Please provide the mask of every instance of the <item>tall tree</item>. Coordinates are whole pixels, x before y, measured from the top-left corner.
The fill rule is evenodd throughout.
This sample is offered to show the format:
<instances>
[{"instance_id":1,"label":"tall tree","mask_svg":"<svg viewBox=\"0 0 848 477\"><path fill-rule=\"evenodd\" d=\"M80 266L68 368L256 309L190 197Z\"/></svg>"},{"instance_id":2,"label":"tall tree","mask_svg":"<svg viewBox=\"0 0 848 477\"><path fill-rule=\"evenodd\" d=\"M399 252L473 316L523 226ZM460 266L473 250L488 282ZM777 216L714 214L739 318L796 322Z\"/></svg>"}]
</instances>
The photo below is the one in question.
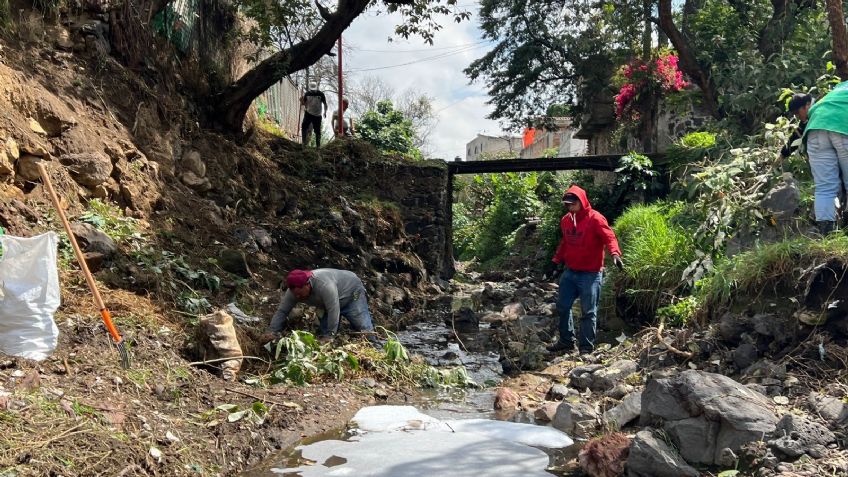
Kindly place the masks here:
<instances>
[{"instance_id":1,"label":"tall tree","mask_svg":"<svg viewBox=\"0 0 848 477\"><path fill-rule=\"evenodd\" d=\"M216 96L213 111L214 122L226 129L240 132L245 115L253 100L274 84L286 76L309 67L331 51L344 30L369 7L379 5L379 0L338 0L335 10L331 11L316 0L313 8L307 0L282 0L271 2L263 0L240 0L237 4L247 17L254 21L254 26L248 32L248 39L263 47L270 48L276 45L281 48L262 60L240 78ZM387 11L400 13L405 21L396 28L396 33L405 37L420 35L427 43L432 43L433 36L441 27L438 20L439 16L448 16L458 22L469 18L470 13L457 5L457 0L430 0L426 1L396 0L382 0Z\"/></svg>"},{"instance_id":2,"label":"tall tree","mask_svg":"<svg viewBox=\"0 0 848 477\"><path fill-rule=\"evenodd\" d=\"M830 23L832 38L832 53L834 64L838 74L842 80L848 80L848 31L846 31L846 26L842 0L826 0L829 24Z\"/></svg>"}]
</instances>

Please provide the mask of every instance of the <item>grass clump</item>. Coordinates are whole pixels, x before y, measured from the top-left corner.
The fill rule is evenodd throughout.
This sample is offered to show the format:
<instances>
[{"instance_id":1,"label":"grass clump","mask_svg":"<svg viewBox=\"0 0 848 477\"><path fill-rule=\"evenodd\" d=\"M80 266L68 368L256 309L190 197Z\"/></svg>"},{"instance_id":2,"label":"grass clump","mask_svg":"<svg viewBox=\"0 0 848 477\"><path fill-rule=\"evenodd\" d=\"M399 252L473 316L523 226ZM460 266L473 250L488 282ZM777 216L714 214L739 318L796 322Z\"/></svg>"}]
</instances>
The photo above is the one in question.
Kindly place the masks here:
<instances>
[{"instance_id":1,"label":"grass clump","mask_svg":"<svg viewBox=\"0 0 848 477\"><path fill-rule=\"evenodd\" d=\"M626 267L623 271L614 270L611 275L614 286L608 288L624 295L630 312L635 312L648 318L653 317L658 307L670 304L675 297L687 291L687 283L682 280L683 273L696 257L691 235L670 219L681 213L682 205L678 204L655 203L650 205L637 205L627 209L615 223L614 229L624 252Z\"/></svg>"},{"instance_id":2,"label":"grass clump","mask_svg":"<svg viewBox=\"0 0 848 477\"><path fill-rule=\"evenodd\" d=\"M737 295L749 298L768 291L778 292L782 289L796 289L798 284L805 280L816 267L832 260L848 263L848 236L840 234L832 234L823 238L809 238L805 237L783 241L758 247L735 256L719 264L713 274L700 283L698 294L706 309L715 311L729 307Z\"/></svg>"}]
</instances>

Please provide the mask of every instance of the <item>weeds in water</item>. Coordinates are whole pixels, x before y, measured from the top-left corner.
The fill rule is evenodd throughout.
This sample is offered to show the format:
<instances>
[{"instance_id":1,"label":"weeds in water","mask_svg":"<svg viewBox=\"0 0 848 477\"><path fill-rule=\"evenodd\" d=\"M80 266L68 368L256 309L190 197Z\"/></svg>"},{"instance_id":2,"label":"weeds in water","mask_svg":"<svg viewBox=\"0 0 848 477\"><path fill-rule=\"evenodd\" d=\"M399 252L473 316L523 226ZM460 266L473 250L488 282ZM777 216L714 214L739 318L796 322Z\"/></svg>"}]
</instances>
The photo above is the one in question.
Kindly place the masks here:
<instances>
[{"instance_id":1,"label":"weeds in water","mask_svg":"<svg viewBox=\"0 0 848 477\"><path fill-rule=\"evenodd\" d=\"M419 357L410 355L394 333L381 328L388 336L382 350L378 350L369 344L353 343L334 348L331 344L321 345L313 334L303 331L293 331L290 335L279 340L274 349L276 365L270 380L275 383L282 382L298 385L303 385L326 379L342 380L347 377L362 374L369 375L390 385L398 385L432 387L472 387L477 385L468 375L464 367L441 370L427 364Z\"/></svg>"}]
</instances>

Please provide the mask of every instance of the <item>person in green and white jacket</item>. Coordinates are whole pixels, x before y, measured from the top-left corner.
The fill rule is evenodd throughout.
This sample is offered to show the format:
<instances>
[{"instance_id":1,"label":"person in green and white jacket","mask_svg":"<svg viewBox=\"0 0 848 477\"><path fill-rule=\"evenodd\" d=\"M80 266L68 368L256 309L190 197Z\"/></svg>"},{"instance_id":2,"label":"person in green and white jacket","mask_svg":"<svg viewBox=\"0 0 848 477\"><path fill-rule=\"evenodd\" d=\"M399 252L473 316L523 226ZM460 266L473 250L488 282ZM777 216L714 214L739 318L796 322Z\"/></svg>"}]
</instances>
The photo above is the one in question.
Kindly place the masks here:
<instances>
[{"instance_id":1,"label":"person in green and white jacket","mask_svg":"<svg viewBox=\"0 0 848 477\"><path fill-rule=\"evenodd\" d=\"M835 86L826 96L812 106L808 113L809 119L805 131L806 148L815 185L815 215L818 227L822 234L828 234L836 228L836 200L843 184L848 190L848 81L844 81Z\"/></svg>"}]
</instances>

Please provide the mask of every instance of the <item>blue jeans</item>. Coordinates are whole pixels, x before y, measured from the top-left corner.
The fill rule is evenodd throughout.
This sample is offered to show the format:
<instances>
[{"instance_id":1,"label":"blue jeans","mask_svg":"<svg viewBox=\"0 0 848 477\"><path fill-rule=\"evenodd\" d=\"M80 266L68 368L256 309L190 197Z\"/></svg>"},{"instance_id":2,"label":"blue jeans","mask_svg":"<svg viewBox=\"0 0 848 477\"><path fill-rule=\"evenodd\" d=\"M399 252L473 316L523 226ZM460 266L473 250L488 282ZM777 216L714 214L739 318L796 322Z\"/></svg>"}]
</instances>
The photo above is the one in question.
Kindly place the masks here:
<instances>
[{"instance_id":1,"label":"blue jeans","mask_svg":"<svg viewBox=\"0 0 848 477\"><path fill-rule=\"evenodd\" d=\"M364 289L355 292L352 300L340 308L340 315L346 318L350 323L352 328L356 331L373 331L372 319L368 305ZM338 332L338 323L335 323L332 330L325 310L325 312L320 319L320 329L321 335L329 335ZM369 340L374 336L368 334Z\"/></svg>"},{"instance_id":2,"label":"blue jeans","mask_svg":"<svg viewBox=\"0 0 848 477\"><path fill-rule=\"evenodd\" d=\"M843 184L848 190L848 136L835 132L823 130L812 130L807 133L807 149L811 170L815 185L815 215L817 221L836 221L836 212L835 199L838 197ZM840 170L842 177L840 181Z\"/></svg>"},{"instance_id":3,"label":"blue jeans","mask_svg":"<svg viewBox=\"0 0 848 477\"><path fill-rule=\"evenodd\" d=\"M591 352L594 348L597 324L597 311L603 279L603 272L584 272L565 270L560 279L557 306L559 317L559 342L573 346L575 341L574 332L574 325L572 317L572 306L577 298L580 298L582 314L580 324L578 347L581 351Z\"/></svg>"}]
</instances>

